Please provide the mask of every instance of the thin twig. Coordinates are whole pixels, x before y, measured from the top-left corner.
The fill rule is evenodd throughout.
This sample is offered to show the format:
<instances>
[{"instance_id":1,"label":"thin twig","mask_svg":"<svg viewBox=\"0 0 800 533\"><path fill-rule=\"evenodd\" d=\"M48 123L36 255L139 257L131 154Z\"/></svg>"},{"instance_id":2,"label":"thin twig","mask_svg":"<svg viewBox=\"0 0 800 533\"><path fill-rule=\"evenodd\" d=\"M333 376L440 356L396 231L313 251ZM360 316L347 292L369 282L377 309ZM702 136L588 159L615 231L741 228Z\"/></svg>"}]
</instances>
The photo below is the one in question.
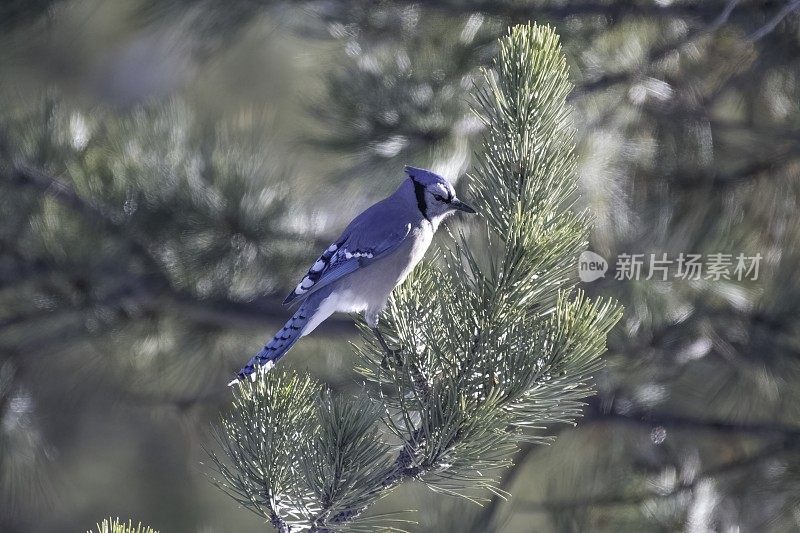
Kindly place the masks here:
<instances>
[{"instance_id":1,"label":"thin twig","mask_svg":"<svg viewBox=\"0 0 800 533\"><path fill-rule=\"evenodd\" d=\"M774 30L781 21L794 11L800 8L800 0L794 0L789 2L772 18L764 25L747 37L747 42L756 42L764 37Z\"/></svg>"}]
</instances>

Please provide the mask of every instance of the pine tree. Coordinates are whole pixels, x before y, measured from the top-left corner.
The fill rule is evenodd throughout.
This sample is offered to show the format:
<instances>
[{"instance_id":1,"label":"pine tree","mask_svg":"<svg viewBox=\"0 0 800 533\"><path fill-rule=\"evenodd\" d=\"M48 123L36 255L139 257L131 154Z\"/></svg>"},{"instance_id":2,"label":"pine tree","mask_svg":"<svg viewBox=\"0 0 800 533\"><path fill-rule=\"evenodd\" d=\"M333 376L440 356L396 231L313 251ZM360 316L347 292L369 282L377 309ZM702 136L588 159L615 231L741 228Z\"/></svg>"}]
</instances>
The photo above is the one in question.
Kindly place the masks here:
<instances>
[{"instance_id":1,"label":"pine tree","mask_svg":"<svg viewBox=\"0 0 800 533\"><path fill-rule=\"evenodd\" d=\"M220 487L281 531L392 528L392 517L364 517L369 506L406 479L418 479L431 489L478 500L498 489L497 482L519 444L550 442L547 427L579 418L583 399L592 394L591 376L599 367L607 333L621 315L618 306L607 300L590 301L575 288L575 258L585 248L590 224L587 213L575 212L576 186L573 132L565 99L571 88L558 37L548 26L515 26L500 41L499 51L476 94L476 111L487 130L467 185L483 222L450 235L450 240L397 289L383 318L388 338L400 348L387 354L362 325L363 343L357 346L366 393L356 398L337 396L306 375L275 370L235 389L233 406L217 433L225 457L213 455Z\"/></svg>"},{"instance_id":2,"label":"pine tree","mask_svg":"<svg viewBox=\"0 0 800 533\"><path fill-rule=\"evenodd\" d=\"M797 2L585 2L451 0L430 2L341 0L298 2L282 0L138 0L152 18L130 18L130 2L39 1L3 3L0 9L0 215L0 530L25 531L76 520L75 530L89 525L57 475L95 461L91 451L69 454L83 431L103 430L94 415L107 410L129 421L126 429L137 432L110 462L158 490L162 507L138 500L161 525L201 528L225 514L195 506L204 481L194 470L193 444L229 397L218 386L284 314L279 300L310 253L352 214L323 212L314 220L302 198L284 192L313 184L305 199L319 199L334 173L353 161L359 164L334 186L376 197L386 191L403 163L454 170L467 168L479 120L470 114L463 93L496 50L496 39L510 23L529 20L547 21L559 30L576 87L569 97L577 127L581 205L590 205L595 218L590 247L612 261L620 253L740 252L764 255L759 281L617 282L610 277L583 286L588 294L612 296L625 304L626 317L610 338L607 361L579 428L559 431L559 447L522 446L500 486L519 496L509 503L495 495L484 509L456 499L395 493L391 502L420 507L420 525L430 530L573 530L797 530L798 444L798 251L798 130L800 74ZM306 66L306 80L328 76L326 101L304 82L292 87L316 103L312 113L292 113L300 133L321 141L308 150L318 172L288 172L275 166L287 155L239 135L243 129L278 131L279 125L252 125L252 108L287 103L248 72L240 77L260 93L213 91L214 79L244 45L254 54L277 43L252 37L278 21L281 52L322 43L327 52ZM102 67L130 65L115 54L165 37L190 56L191 88L173 84L172 71L162 78L174 90L153 94L137 84L109 87ZM353 330L344 317L304 341L286 363L290 368L308 367L335 390L353 390L350 359L339 333ZM155 472L142 472L129 458L156 439L166 460L178 448L182 458ZM101 514L111 492L83 482ZM224 121L209 121L208 95L225 106ZM181 443L163 440L175 427L192 428ZM176 470L195 481L170 491ZM138 95L116 108L117 90ZM44 525L40 509L58 502ZM259 72L275 72L259 55ZM87 15L102 3L105 18Z\"/></svg>"}]
</instances>

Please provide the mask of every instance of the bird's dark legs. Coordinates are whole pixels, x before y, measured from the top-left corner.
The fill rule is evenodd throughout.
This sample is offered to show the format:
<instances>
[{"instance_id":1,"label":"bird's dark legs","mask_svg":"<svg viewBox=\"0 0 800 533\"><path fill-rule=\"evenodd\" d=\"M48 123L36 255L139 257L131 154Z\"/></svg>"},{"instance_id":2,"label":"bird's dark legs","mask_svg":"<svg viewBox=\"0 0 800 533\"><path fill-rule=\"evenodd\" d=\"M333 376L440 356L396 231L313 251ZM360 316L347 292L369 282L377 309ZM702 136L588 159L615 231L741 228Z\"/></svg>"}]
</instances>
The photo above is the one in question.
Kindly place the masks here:
<instances>
[{"instance_id":1,"label":"bird's dark legs","mask_svg":"<svg viewBox=\"0 0 800 533\"><path fill-rule=\"evenodd\" d=\"M394 349L390 348L383 336L379 328L376 326L371 328L377 339L384 351L381 366L386 369L388 369L388 363L387 356L391 355L395 360L398 365L402 365L402 361L400 357L400 349Z\"/></svg>"},{"instance_id":2,"label":"bird's dark legs","mask_svg":"<svg viewBox=\"0 0 800 533\"><path fill-rule=\"evenodd\" d=\"M394 351L389 347L384 338L379 328L376 326L371 328L377 339L384 350L390 353Z\"/></svg>"}]
</instances>

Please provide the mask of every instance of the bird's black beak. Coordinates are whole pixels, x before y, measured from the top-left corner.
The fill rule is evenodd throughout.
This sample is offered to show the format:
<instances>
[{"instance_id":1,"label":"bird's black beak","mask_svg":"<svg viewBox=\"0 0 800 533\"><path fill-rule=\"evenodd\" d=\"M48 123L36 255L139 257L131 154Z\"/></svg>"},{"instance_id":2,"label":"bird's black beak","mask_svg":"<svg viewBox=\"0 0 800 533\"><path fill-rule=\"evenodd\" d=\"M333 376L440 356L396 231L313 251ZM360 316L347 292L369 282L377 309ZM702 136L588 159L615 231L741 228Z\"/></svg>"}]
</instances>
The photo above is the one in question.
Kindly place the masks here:
<instances>
[{"instance_id":1,"label":"bird's black beak","mask_svg":"<svg viewBox=\"0 0 800 533\"><path fill-rule=\"evenodd\" d=\"M462 211L468 213L473 214L477 212L474 209L465 203L457 199L453 199L450 203L450 206L454 209Z\"/></svg>"}]
</instances>

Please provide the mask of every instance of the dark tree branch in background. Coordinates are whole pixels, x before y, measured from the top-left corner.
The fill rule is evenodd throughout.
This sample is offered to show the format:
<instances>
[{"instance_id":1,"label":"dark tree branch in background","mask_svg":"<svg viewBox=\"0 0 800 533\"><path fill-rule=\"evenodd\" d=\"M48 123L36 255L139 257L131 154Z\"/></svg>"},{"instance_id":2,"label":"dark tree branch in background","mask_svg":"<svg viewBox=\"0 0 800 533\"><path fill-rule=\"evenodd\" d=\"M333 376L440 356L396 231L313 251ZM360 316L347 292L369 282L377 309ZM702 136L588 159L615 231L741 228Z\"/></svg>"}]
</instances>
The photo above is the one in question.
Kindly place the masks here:
<instances>
[{"instance_id":1,"label":"dark tree branch in background","mask_svg":"<svg viewBox=\"0 0 800 533\"><path fill-rule=\"evenodd\" d=\"M580 431L593 431L591 425L599 423L605 423L641 426L648 430L659 426L688 431L696 430L722 433L743 434L778 440L766 446L759 452L709 469L689 482L682 483L667 493L628 495L598 495L570 500L559 500L544 502L522 502L519 508L527 512L539 512L569 509L579 507L634 505L655 498L669 497L691 489L700 481L738 469L750 467L776 455L800 446L800 428L777 423L761 422L731 422L724 420L702 419L656 412L638 412L618 413L601 411L601 399L595 397L587 400L587 406ZM521 448L514 460L514 465L503 478L502 490L509 490L537 448L529 445ZM488 530L496 517L502 501L496 494L484 508L475 522L477 531Z\"/></svg>"},{"instance_id":2,"label":"dark tree branch in background","mask_svg":"<svg viewBox=\"0 0 800 533\"><path fill-rule=\"evenodd\" d=\"M538 447L530 443L526 443L520 447L513 460L513 464L502 478L498 488L505 493L510 493L515 483L524 469L529 459L531 458ZM499 515L502 504L506 499L497 494L493 494L488 504L485 505L473 524L474 531L495 531L492 526Z\"/></svg>"},{"instance_id":3,"label":"dark tree branch in background","mask_svg":"<svg viewBox=\"0 0 800 533\"><path fill-rule=\"evenodd\" d=\"M653 499L659 499L670 498L695 488L700 482L735 472L739 470L752 467L787 451L785 444L782 441L766 445L756 452L709 468L688 481L679 482L671 489L665 492L645 493L626 495L588 495L584 497L566 500L556 500L537 502L522 502L515 508L520 511L529 513L548 512L590 507L617 506L637 505Z\"/></svg>"},{"instance_id":4,"label":"dark tree branch in background","mask_svg":"<svg viewBox=\"0 0 800 533\"><path fill-rule=\"evenodd\" d=\"M754 42L760 40L774 30L780 22L793 12L800 8L800 0L792 0L787 3L780 11L764 25L760 28L748 36L747 40L750 42Z\"/></svg>"},{"instance_id":5,"label":"dark tree branch in background","mask_svg":"<svg viewBox=\"0 0 800 533\"><path fill-rule=\"evenodd\" d=\"M692 175L684 174L678 176L670 182L678 187L686 189L701 189L707 187L719 189L725 189L747 183L766 176L774 176L776 172L796 163L797 159L788 159L788 153L782 157L777 155L768 159L750 162L745 168L727 172L697 173Z\"/></svg>"},{"instance_id":6,"label":"dark tree branch in background","mask_svg":"<svg viewBox=\"0 0 800 533\"><path fill-rule=\"evenodd\" d=\"M517 2L486 0L450 1L423 0L421 3L410 0L395 0L399 3L420 3L435 9L442 9L452 13L465 14L476 12L492 15L507 17L513 20L532 18L546 18L558 20L573 16L603 15L613 19L620 17L651 17L668 19L678 17L695 17L703 19L713 19L719 16L719 3L709 2L659 4L654 2L619 2L615 3L597 2L566 2L561 4L534 2L536 1ZM759 9L769 9L784 4L777 0L767 0L758 3Z\"/></svg>"},{"instance_id":7,"label":"dark tree branch in background","mask_svg":"<svg viewBox=\"0 0 800 533\"><path fill-rule=\"evenodd\" d=\"M115 221L112 216L102 207L92 203L81 197L66 183L39 170L26 166L15 166L12 176L4 176L4 179L12 180L24 185L29 186L45 194L50 195L86 218L118 236L122 236L129 244L131 250L155 272L160 272L162 265L155 259L146 243L126 229L123 224Z\"/></svg>"},{"instance_id":8,"label":"dark tree branch in background","mask_svg":"<svg viewBox=\"0 0 800 533\"><path fill-rule=\"evenodd\" d=\"M800 427L788 426L780 423L760 422L731 422L724 420L696 418L657 412L646 413L642 412L633 412L622 414L618 413L596 416L587 416L586 423L601 422L607 422L647 426L651 428L660 426L671 427L680 430L698 430L727 433L745 433L755 436L772 437L778 434L790 439L800 439Z\"/></svg>"},{"instance_id":9,"label":"dark tree branch in background","mask_svg":"<svg viewBox=\"0 0 800 533\"><path fill-rule=\"evenodd\" d=\"M602 399L592 398L587 401L584 417L584 424L599 423L616 423L645 426L651 428L659 426L670 427L680 430L699 430L726 433L740 433L773 438L778 436L788 441L796 440L800 443L800 427L787 425L780 422L736 422L724 420L696 418L688 416L655 411L628 411L623 413L614 411L614 405L601 407Z\"/></svg>"},{"instance_id":10,"label":"dark tree branch in background","mask_svg":"<svg viewBox=\"0 0 800 533\"><path fill-rule=\"evenodd\" d=\"M156 294L171 291L171 285L162 272L160 263L153 255L146 243L136 236L102 207L92 203L78 195L68 184L39 170L26 166L16 165L10 176L3 176L3 178L38 191L42 194L51 196L67 207L81 215L92 225L96 225L117 237L121 237L135 257L139 258L147 268L147 278L126 272L125 278L119 279L119 283L123 288L113 292L106 297L92 303L96 305L103 305L115 303L119 297L128 292L127 287L131 286L131 278L139 277L141 282L133 292L142 299L142 304L154 301ZM12 324L23 316L11 318ZM67 309L60 312L68 314L74 309ZM41 316L48 318L49 313L45 312ZM161 305L155 306L160 310Z\"/></svg>"},{"instance_id":11,"label":"dark tree branch in background","mask_svg":"<svg viewBox=\"0 0 800 533\"><path fill-rule=\"evenodd\" d=\"M160 314L172 308L183 316L199 323L212 324L221 328L238 327L253 327L262 325L267 321L280 321L285 319L288 311L284 308L278 295L263 297L250 301L239 301L215 298L202 298L174 287L163 273L163 266L153 255L145 241L124 226L124 222L119 222L103 207L91 203L77 194L67 183L30 167L17 167L12 177L6 176L41 192L52 196L78 213L115 235L124 238L133 253L149 267L146 275L139 275L126 271L114 276L122 287L131 287L130 291L144 309ZM320 326L319 331L324 333L355 334L356 330L351 319L335 315ZM44 312L40 315L33 313L10 318L0 322L0 327L13 325L48 314ZM107 305L127 291L121 288L121 293L115 293L92 304L96 305Z\"/></svg>"},{"instance_id":12,"label":"dark tree branch in background","mask_svg":"<svg viewBox=\"0 0 800 533\"><path fill-rule=\"evenodd\" d=\"M621 83L630 83L638 77L643 76L655 64L682 48L720 29L728 20L739 0L729 0L722 11L708 26L700 27L688 35L681 37L648 51L647 56L637 71L622 72L614 74L608 74L595 80L581 83L571 96L572 100L587 93L605 89Z\"/></svg>"},{"instance_id":13,"label":"dark tree branch in background","mask_svg":"<svg viewBox=\"0 0 800 533\"><path fill-rule=\"evenodd\" d=\"M284 322L291 311L282 304L282 297L275 295L257 298L251 301L239 301L214 298L202 299L184 292L175 292L169 296L169 301L184 316L198 323L212 324L217 327L224 328L252 328L262 326L268 321ZM331 317L324 322L315 330L323 334L354 335L358 332L351 318L339 314Z\"/></svg>"}]
</instances>

